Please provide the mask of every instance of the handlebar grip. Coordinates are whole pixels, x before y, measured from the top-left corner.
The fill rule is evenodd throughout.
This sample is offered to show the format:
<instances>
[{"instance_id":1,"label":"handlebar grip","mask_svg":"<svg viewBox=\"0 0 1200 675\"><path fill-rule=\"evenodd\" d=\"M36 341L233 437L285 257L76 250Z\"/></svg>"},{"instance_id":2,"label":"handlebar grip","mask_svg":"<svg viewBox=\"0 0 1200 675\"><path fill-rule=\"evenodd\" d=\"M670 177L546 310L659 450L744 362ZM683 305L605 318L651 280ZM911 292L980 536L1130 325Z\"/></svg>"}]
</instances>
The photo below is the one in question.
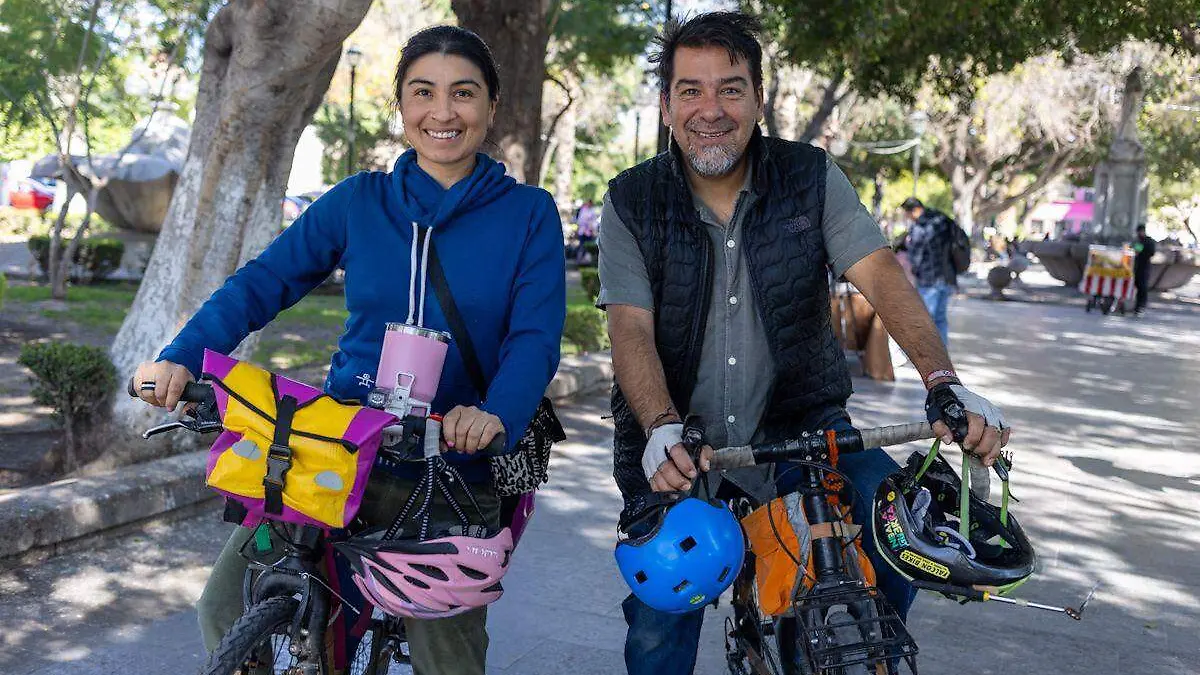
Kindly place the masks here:
<instances>
[{"instance_id":1,"label":"handlebar grip","mask_svg":"<svg viewBox=\"0 0 1200 675\"><path fill-rule=\"evenodd\" d=\"M203 403L213 397L213 392L212 385L207 383L192 381L186 384L180 399L183 402L188 402Z\"/></svg>"},{"instance_id":2,"label":"handlebar grip","mask_svg":"<svg viewBox=\"0 0 1200 675\"><path fill-rule=\"evenodd\" d=\"M184 402L204 403L213 397L212 385L207 383L192 381L186 384L179 401ZM140 398L135 380L132 376L128 382L127 393L131 398Z\"/></svg>"},{"instance_id":3,"label":"handlebar grip","mask_svg":"<svg viewBox=\"0 0 1200 675\"><path fill-rule=\"evenodd\" d=\"M485 448L480 449L480 453L486 456L498 456L502 454L507 445L506 433L500 430Z\"/></svg>"},{"instance_id":4,"label":"handlebar grip","mask_svg":"<svg viewBox=\"0 0 1200 675\"><path fill-rule=\"evenodd\" d=\"M915 441L932 439L936 437L928 422L923 421L913 423L881 427L861 430L863 448L885 447L904 444Z\"/></svg>"},{"instance_id":5,"label":"handlebar grip","mask_svg":"<svg viewBox=\"0 0 1200 675\"><path fill-rule=\"evenodd\" d=\"M711 459L711 470L724 470L754 466L756 463L753 452L753 446L745 446L716 449Z\"/></svg>"}]
</instances>

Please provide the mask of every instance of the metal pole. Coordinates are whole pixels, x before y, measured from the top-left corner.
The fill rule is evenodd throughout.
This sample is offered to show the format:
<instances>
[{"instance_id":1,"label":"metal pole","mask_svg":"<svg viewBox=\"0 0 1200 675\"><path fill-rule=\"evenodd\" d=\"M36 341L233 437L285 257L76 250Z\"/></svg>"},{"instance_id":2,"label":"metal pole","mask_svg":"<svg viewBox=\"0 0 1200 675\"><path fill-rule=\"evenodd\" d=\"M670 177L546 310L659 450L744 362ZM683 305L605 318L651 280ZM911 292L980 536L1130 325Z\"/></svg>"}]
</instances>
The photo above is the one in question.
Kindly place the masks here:
<instances>
[{"instance_id":1,"label":"metal pole","mask_svg":"<svg viewBox=\"0 0 1200 675\"><path fill-rule=\"evenodd\" d=\"M912 195L915 199L918 195L918 182L920 170L920 153L921 149L920 136L913 150L913 178Z\"/></svg>"},{"instance_id":2,"label":"metal pole","mask_svg":"<svg viewBox=\"0 0 1200 675\"><path fill-rule=\"evenodd\" d=\"M356 136L354 104L355 96L356 66L352 65L350 75L349 123L348 142L348 151L346 165L346 172L348 176L353 174L355 159L355 146Z\"/></svg>"},{"instance_id":3,"label":"metal pole","mask_svg":"<svg viewBox=\"0 0 1200 675\"><path fill-rule=\"evenodd\" d=\"M670 133L670 129L666 126L662 124L660 118L657 145L657 153L666 152L669 146ZM673 4L672 0L666 0L665 5L665 23L669 23L672 18L673 8ZM668 87L670 83L660 84L659 86Z\"/></svg>"},{"instance_id":4,"label":"metal pole","mask_svg":"<svg viewBox=\"0 0 1200 675\"><path fill-rule=\"evenodd\" d=\"M633 162L635 165L639 162L640 154L640 124L641 110L635 108L635 132L634 143Z\"/></svg>"}]
</instances>

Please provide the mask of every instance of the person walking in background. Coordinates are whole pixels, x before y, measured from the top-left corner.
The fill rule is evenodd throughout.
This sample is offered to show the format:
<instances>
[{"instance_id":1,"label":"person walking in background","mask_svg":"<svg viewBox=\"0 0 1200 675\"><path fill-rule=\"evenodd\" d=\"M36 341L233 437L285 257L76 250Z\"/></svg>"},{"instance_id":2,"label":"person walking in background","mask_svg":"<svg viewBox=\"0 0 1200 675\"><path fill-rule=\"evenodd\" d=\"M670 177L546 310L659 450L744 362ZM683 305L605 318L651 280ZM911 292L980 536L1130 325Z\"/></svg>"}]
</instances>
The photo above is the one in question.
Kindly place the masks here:
<instances>
[{"instance_id":1,"label":"person walking in background","mask_svg":"<svg viewBox=\"0 0 1200 675\"><path fill-rule=\"evenodd\" d=\"M1139 224L1136 229L1136 240L1132 246L1135 252L1134 267L1134 282L1136 290L1135 315L1143 315L1148 299L1150 262L1156 251L1156 242L1146 234L1146 228L1144 224Z\"/></svg>"},{"instance_id":2,"label":"person walking in background","mask_svg":"<svg viewBox=\"0 0 1200 675\"><path fill-rule=\"evenodd\" d=\"M600 215L600 210L588 199L580 208L577 215L577 235L578 241L577 262L582 263L587 262L588 253L586 244L596 240Z\"/></svg>"},{"instance_id":3,"label":"person walking in background","mask_svg":"<svg viewBox=\"0 0 1200 675\"><path fill-rule=\"evenodd\" d=\"M961 267L956 263L954 250L958 237L965 239L965 235L953 219L936 209L928 208L916 197L909 197L900 205L912 222L907 237L907 250L915 285L938 330L944 344L948 346L948 304L957 286L957 276Z\"/></svg>"}]
</instances>

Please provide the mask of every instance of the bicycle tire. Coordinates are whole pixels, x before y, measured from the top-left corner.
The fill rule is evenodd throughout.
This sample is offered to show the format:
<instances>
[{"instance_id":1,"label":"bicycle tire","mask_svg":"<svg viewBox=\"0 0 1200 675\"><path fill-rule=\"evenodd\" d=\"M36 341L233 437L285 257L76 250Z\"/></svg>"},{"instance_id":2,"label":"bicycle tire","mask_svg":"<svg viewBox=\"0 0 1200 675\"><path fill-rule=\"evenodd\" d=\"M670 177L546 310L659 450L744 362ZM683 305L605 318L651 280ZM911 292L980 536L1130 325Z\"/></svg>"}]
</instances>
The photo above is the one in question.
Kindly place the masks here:
<instances>
[{"instance_id":1,"label":"bicycle tire","mask_svg":"<svg viewBox=\"0 0 1200 675\"><path fill-rule=\"evenodd\" d=\"M236 621L212 653L201 672L204 675L237 675L259 646L276 634L277 630L289 628L298 606L298 601L291 597L272 597L253 606Z\"/></svg>"},{"instance_id":2,"label":"bicycle tire","mask_svg":"<svg viewBox=\"0 0 1200 675\"><path fill-rule=\"evenodd\" d=\"M853 644L861 641L862 637L857 629L853 624L854 620L849 613L841 611L830 612L826 619L826 624L832 632L832 638L836 644ZM865 663L860 663L854 665L844 666L828 671L829 675L876 675L877 669Z\"/></svg>"}]
</instances>

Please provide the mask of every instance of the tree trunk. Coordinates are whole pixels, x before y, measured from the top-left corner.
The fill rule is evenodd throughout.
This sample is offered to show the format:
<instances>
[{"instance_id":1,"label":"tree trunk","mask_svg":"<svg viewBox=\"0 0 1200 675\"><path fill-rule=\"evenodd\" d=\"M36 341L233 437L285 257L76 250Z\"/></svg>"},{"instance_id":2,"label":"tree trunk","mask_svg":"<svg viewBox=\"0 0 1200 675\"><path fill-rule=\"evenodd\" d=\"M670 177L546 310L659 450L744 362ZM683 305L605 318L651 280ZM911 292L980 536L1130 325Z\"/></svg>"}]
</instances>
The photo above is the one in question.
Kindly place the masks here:
<instances>
[{"instance_id":1,"label":"tree trunk","mask_svg":"<svg viewBox=\"0 0 1200 675\"><path fill-rule=\"evenodd\" d=\"M781 85L780 80L781 70L776 56L772 55L768 59L768 74L769 84L765 95L764 108L764 120L769 137L779 137L779 130L780 126L777 121L777 114Z\"/></svg>"},{"instance_id":2,"label":"tree trunk","mask_svg":"<svg viewBox=\"0 0 1200 675\"><path fill-rule=\"evenodd\" d=\"M537 179L542 158L541 117L546 54L549 35L547 20L549 0L451 0L451 5L461 26L475 32L490 46L497 63L501 85L500 105L490 137L495 143L494 153L505 162L509 174L523 183Z\"/></svg>"},{"instance_id":3,"label":"tree trunk","mask_svg":"<svg viewBox=\"0 0 1200 675\"><path fill-rule=\"evenodd\" d=\"M804 130L798 137L801 142L809 143L823 132L834 110L841 101L849 92L848 88L843 91L842 86L846 78L845 71L839 71L833 75L823 92L821 101L817 110L807 124Z\"/></svg>"},{"instance_id":4,"label":"tree trunk","mask_svg":"<svg viewBox=\"0 0 1200 675\"><path fill-rule=\"evenodd\" d=\"M66 275L59 273L62 268L59 262L62 256L62 233L70 203L77 194L68 181L67 183L65 199L55 222L51 230L46 267L43 271L46 275L52 289L51 298L58 300L65 300L67 285Z\"/></svg>"},{"instance_id":5,"label":"tree trunk","mask_svg":"<svg viewBox=\"0 0 1200 675\"><path fill-rule=\"evenodd\" d=\"M130 312L114 341L112 354L121 384L113 415L116 431L137 432L160 413L124 395L124 383L139 362L153 358L224 279L261 250L278 232L281 221L280 203L293 160L296 143L321 102L339 62L343 40L360 24L372 0L292 0L287 3L247 0L227 4L219 10L206 31L203 64L190 149L153 254Z\"/></svg>"},{"instance_id":6,"label":"tree trunk","mask_svg":"<svg viewBox=\"0 0 1200 675\"><path fill-rule=\"evenodd\" d=\"M576 148L577 114L577 106L569 105L558 121L555 131L555 136L557 140L557 149L555 155L555 178L554 193L561 217L565 223L572 209L573 195L573 170Z\"/></svg>"}]
</instances>

